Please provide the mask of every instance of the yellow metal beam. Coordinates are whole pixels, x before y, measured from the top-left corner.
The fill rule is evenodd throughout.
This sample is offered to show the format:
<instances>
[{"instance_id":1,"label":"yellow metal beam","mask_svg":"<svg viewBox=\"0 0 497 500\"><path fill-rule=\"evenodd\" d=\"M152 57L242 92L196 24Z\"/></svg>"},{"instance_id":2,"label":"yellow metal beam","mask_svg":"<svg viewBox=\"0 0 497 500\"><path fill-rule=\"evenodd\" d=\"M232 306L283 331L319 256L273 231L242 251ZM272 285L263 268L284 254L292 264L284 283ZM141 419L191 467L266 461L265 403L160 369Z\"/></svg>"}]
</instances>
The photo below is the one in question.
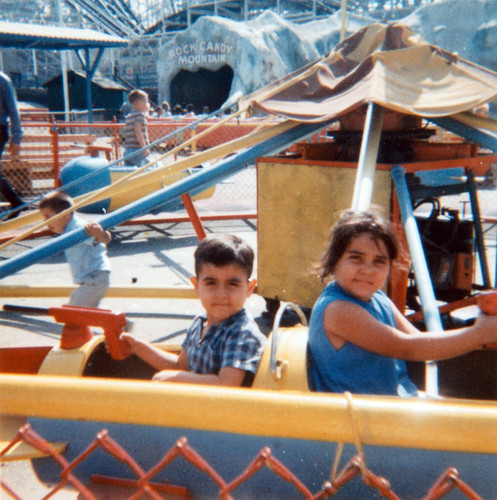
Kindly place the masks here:
<instances>
[{"instance_id":1,"label":"yellow metal beam","mask_svg":"<svg viewBox=\"0 0 497 500\"><path fill-rule=\"evenodd\" d=\"M0 380L0 408L3 415L29 415L35 417L57 418L185 428L262 436L270 436L322 441L355 443L359 439L364 444L481 453L497 453L497 409L494 402L450 400L403 399L395 397L356 396L349 398L339 394L295 393L199 386L195 385L36 375L1 375Z\"/></svg>"},{"instance_id":2,"label":"yellow metal beam","mask_svg":"<svg viewBox=\"0 0 497 500\"><path fill-rule=\"evenodd\" d=\"M0 451L5 450L16 436L18 431L26 422L26 418L22 417L5 417L1 416L0 437ZM22 442L19 442L10 449L5 455L1 457L1 462L6 462L44 457L48 455L39 450L32 447L26 443ZM67 445L67 443L59 442L52 442L51 445L58 453L64 453Z\"/></svg>"}]
</instances>

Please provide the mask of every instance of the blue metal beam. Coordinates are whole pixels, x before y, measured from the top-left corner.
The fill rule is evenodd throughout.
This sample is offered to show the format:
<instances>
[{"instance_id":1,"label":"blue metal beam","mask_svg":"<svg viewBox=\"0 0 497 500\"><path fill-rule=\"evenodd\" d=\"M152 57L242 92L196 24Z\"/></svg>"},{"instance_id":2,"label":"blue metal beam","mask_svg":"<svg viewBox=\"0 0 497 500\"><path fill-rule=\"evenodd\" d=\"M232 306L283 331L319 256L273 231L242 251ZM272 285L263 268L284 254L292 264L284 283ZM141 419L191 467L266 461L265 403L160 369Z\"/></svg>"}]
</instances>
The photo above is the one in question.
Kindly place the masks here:
<instances>
[{"instance_id":1,"label":"blue metal beam","mask_svg":"<svg viewBox=\"0 0 497 500\"><path fill-rule=\"evenodd\" d=\"M205 190L246 167L260 157L275 154L292 144L304 138L329 124L324 123L300 124L286 131L279 135L266 140L248 149L220 162L214 167L190 176L102 217L99 222L104 229L109 229L134 218L150 212L159 207L164 208L170 205L179 203L181 194L189 193L194 195ZM6 261L0 263L0 279L32 265L56 253L66 249L89 237L82 228L60 236Z\"/></svg>"},{"instance_id":2,"label":"blue metal beam","mask_svg":"<svg viewBox=\"0 0 497 500\"><path fill-rule=\"evenodd\" d=\"M394 182L399 204L402 220L416 279L416 283L426 323L430 331L439 332L443 331L443 327L438 309L436 305L436 300L429 271L418 228L413 211L412 203L406 179L404 168L396 164L391 171L391 176ZM436 362L426 362L426 375L425 379L426 391L428 395L434 397L438 396L438 371Z\"/></svg>"},{"instance_id":3,"label":"blue metal beam","mask_svg":"<svg viewBox=\"0 0 497 500\"><path fill-rule=\"evenodd\" d=\"M435 118L429 118L429 120L437 125L458 135L471 142L476 143L483 147L490 149L492 151L497 153L497 136L489 131L486 131L463 123L451 117L439 117Z\"/></svg>"}]
</instances>

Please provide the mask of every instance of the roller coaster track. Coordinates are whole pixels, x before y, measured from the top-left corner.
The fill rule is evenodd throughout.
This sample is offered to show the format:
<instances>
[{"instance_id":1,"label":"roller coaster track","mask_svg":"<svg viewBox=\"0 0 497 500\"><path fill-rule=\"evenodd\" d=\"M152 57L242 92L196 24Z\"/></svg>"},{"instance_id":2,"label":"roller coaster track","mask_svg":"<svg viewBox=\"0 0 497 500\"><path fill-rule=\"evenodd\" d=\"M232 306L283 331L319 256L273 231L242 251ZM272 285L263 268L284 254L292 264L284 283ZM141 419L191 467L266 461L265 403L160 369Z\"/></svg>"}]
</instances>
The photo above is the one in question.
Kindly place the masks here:
<instances>
[{"instance_id":1,"label":"roller coaster track","mask_svg":"<svg viewBox=\"0 0 497 500\"><path fill-rule=\"evenodd\" d=\"M121 0L103 1L105 0L66 0L67 4L80 11L81 15L104 29L118 35L132 39L136 39L140 37L142 30L140 20L130 8L128 2Z\"/></svg>"}]
</instances>

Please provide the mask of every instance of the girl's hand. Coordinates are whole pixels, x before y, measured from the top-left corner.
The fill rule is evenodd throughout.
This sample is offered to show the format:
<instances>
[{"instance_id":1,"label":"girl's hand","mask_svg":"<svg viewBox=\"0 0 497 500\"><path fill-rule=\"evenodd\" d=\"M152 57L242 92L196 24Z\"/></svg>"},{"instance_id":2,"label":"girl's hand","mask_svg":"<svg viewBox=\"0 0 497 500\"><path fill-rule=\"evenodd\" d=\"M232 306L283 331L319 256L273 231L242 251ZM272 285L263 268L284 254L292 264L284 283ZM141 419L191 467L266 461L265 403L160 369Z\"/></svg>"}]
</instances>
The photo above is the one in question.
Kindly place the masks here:
<instances>
[{"instance_id":1,"label":"girl's hand","mask_svg":"<svg viewBox=\"0 0 497 500\"><path fill-rule=\"evenodd\" d=\"M483 341L481 347L488 348L497 348L497 315L490 315L482 313L478 316L475 327L481 332Z\"/></svg>"}]
</instances>

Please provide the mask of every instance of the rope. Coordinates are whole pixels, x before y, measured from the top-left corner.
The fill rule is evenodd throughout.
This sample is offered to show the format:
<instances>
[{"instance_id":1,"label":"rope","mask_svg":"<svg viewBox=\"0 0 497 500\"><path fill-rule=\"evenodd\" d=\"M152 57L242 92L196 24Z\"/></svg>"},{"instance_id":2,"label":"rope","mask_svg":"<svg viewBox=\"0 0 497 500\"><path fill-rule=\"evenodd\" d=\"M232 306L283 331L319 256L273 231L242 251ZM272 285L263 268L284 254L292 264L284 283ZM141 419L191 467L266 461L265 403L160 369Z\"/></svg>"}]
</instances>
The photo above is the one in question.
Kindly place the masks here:
<instances>
[{"instance_id":1,"label":"rope","mask_svg":"<svg viewBox=\"0 0 497 500\"><path fill-rule=\"evenodd\" d=\"M331 483L333 484L336 479L338 471L339 462L340 462L343 451L344 445L343 443L338 443L337 449L336 452L331 471L330 478Z\"/></svg>"},{"instance_id":2,"label":"rope","mask_svg":"<svg viewBox=\"0 0 497 500\"><path fill-rule=\"evenodd\" d=\"M357 421L356 414L354 406L352 394L347 391L344 394L347 401L347 409L350 417L353 434L354 439L357 450L361 460L359 465L361 470L361 474L364 479L367 473L367 469L366 464L365 457L359 433L359 427Z\"/></svg>"}]
</instances>

